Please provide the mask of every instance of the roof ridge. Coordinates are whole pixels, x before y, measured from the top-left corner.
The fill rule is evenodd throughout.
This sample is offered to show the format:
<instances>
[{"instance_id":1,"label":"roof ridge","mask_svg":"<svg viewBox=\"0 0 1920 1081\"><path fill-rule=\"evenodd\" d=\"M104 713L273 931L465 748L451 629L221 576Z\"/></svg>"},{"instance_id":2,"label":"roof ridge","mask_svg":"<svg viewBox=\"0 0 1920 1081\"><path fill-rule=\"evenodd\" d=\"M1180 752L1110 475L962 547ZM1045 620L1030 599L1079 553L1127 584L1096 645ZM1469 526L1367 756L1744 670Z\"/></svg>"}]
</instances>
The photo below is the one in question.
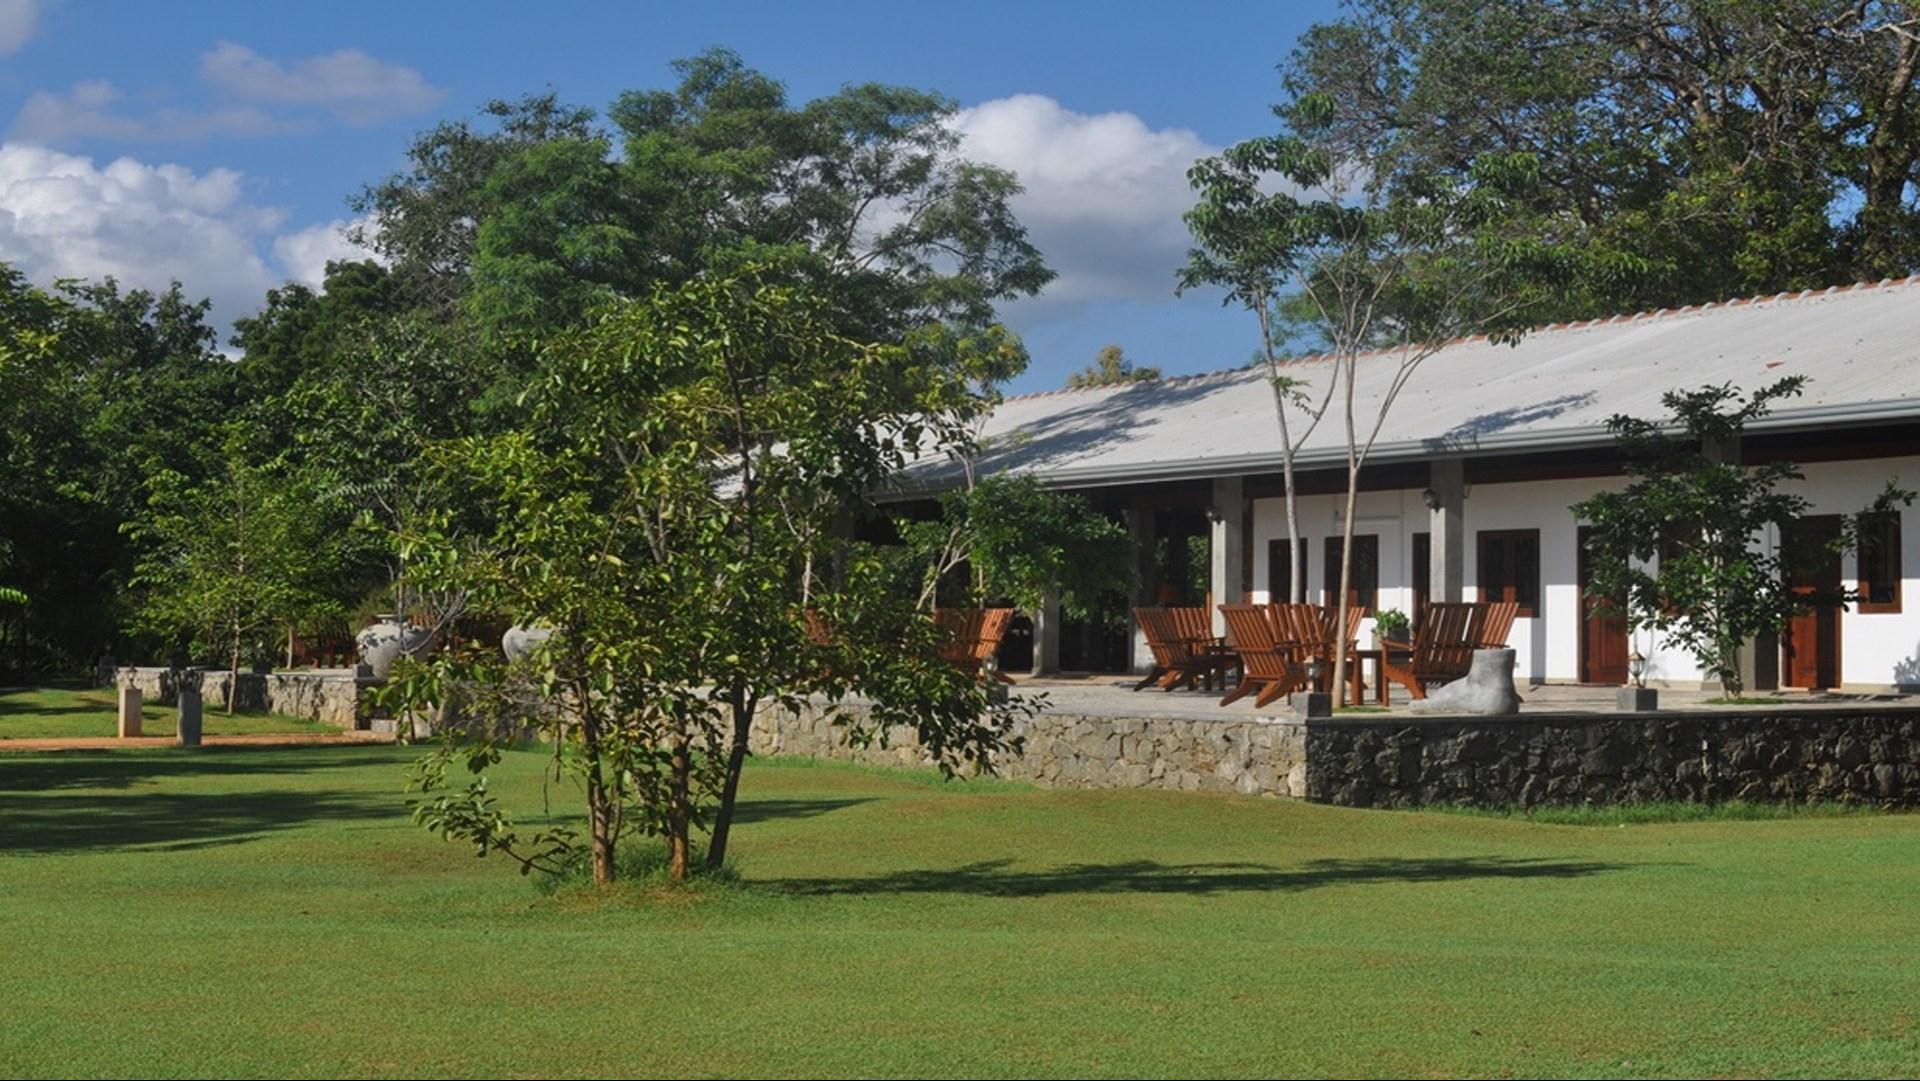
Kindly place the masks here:
<instances>
[{"instance_id":1,"label":"roof ridge","mask_svg":"<svg viewBox=\"0 0 1920 1081\"><path fill-rule=\"evenodd\" d=\"M1905 277L1862 281L1771 294L1751 295L1670 308L1625 312L1573 321L1529 327L1522 332L1522 337L1537 333L1586 329L1602 325L1646 322L1715 310L1799 301L1842 294L1920 285L1920 271ZM1006 397L1004 403L1150 383L1171 384L1243 373L1250 369L1242 366L1137 381L1131 384L1108 384L1103 386L1059 388ZM1321 352L1279 359L1281 366L1305 365L1339 358L1337 353ZM1368 350L1354 354L1355 359L1387 355L1404 350L1404 346ZM1440 346L1440 350L1486 338L1485 333L1452 338Z\"/></svg>"}]
</instances>

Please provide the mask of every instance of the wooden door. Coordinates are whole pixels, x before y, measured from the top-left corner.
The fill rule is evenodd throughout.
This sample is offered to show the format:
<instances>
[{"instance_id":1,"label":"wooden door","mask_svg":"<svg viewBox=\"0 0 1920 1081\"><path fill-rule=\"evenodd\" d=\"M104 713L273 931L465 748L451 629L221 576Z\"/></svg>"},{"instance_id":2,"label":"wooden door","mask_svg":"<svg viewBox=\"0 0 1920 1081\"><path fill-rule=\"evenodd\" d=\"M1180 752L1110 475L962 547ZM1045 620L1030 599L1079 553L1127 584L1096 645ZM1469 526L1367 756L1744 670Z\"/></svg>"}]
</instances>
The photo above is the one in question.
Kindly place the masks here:
<instances>
[{"instance_id":1,"label":"wooden door","mask_svg":"<svg viewBox=\"0 0 1920 1081\"><path fill-rule=\"evenodd\" d=\"M1804 517L1784 538L1788 587L1802 600L1802 607L1790 620L1782 646L1783 669L1787 686L1811 689L1834 688L1840 684L1841 656L1840 628L1842 567L1840 554L1831 547L1840 536L1841 521L1838 515Z\"/></svg>"},{"instance_id":2,"label":"wooden door","mask_svg":"<svg viewBox=\"0 0 1920 1081\"><path fill-rule=\"evenodd\" d=\"M1591 559L1587 546L1591 528L1581 527L1578 533L1577 576L1581 599L1580 654L1579 679L1584 683L1625 685L1630 676L1628 661L1629 643L1627 620L1617 609L1611 613L1601 612L1602 602L1587 595L1591 572Z\"/></svg>"}]
</instances>

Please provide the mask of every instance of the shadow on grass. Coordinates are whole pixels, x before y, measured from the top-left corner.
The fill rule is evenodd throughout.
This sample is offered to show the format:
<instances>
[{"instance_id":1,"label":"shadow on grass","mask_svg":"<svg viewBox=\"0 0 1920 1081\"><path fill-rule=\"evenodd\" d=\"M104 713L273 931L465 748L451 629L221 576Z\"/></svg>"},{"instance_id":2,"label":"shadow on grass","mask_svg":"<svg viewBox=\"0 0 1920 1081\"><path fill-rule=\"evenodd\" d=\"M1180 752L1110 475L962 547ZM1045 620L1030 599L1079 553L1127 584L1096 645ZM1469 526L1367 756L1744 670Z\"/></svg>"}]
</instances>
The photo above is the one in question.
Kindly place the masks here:
<instances>
[{"instance_id":1,"label":"shadow on grass","mask_svg":"<svg viewBox=\"0 0 1920 1081\"><path fill-rule=\"evenodd\" d=\"M1061 894L1146 893L1205 895L1238 892L1290 892L1344 884L1381 883L1426 883L1484 879L1572 879L1625 869L1630 865L1579 861L1493 857L1318 860L1290 869L1247 863L1164 864L1152 861L1068 865L1045 870L1013 870L1013 860L984 861L945 871L915 870L868 878L790 879L768 883L769 887L807 896L850 894L955 894L985 896L1030 897Z\"/></svg>"},{"instance_id":2,"label":"shadow on grass","mask_svg":"<svg viewBox=\"0 0 1920 1081\"><path fill-rule=\"evenodd\" d=\"M850 798L777 800L742 800L735 806L734 824L743 824L776 820L802 820L816 817L849 807L872 802L868 797Z\"/></svg>"},{"instance_id":3,"label":"shadow on grass","mask_svg":"<svg viewBox=\"0 0 1920 1081\"><path fill-rule=\"evenodd\" d=\"M67 751L42 753L0 754L0 795L78 789L121 789L177 777L200 776L226 776L299 775L332 769L363 767L378 761L377 755L385 748L369 745L258 748L235 746L183 750L156 748Z\"/></svg>"},{"instance_id":4,"label":"shadow on grass","mask_svg":"<svg viewBox=\"0 0 1920 1081\"><path fill-rule=\"evenodd\" d=\"M326 792L256 792L193 794L155 793L133 797L106 795L59 795L28 799L0 798L0 852L46 854L126 850L179 851L242 843L285 829L353 819L405 820L408 812L400 798L377 800Z\"/></svg>"}]
</instances>

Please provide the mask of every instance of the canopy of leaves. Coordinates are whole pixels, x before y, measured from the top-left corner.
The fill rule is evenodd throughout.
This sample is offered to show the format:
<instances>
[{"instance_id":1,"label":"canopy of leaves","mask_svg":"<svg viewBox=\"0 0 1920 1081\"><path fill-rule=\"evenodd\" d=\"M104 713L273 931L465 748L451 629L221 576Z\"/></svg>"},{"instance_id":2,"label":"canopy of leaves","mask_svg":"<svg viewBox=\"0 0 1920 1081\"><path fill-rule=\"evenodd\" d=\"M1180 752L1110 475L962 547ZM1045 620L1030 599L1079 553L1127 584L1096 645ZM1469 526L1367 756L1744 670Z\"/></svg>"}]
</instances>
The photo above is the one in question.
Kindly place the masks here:
<instances>
[{"instance_id":1,"label":"canopy of leaves","mask_svg":"<svg viewBox=\"0 0 1920 1081\"><path fill-rule=\"evenodd\" d=\"M1154 366L1137 366L1125 356L1122 347L1117 344L1110 344L1101 348L1091 365L1070 375L1067 384L1069 388L1087 388L1156 380L1161 377L1161 369Z\"/></svg>"},{"instance_id":2,"label":"canopy of leaves","mask_svg":"<svg viewBox=\"0 0 1920 1081\"><path fill-rule=\"evenodd\" d=\"M453 121L420 136L411 150L412 168L364 191L358 207L377 216L368 234L412 294L463 307L495 333L520 339L575 322L595 305L614 297L643 298L652 286L755 265L833 297L841 331L865 341L897 341L920 322L943 321L979 327L992 323L994 302L1036 292L1052 277L1009 208L1019 185L1010 173L961 158L949 99L918 90L862 83L796 107L781 84L718 48L675 64L682 82L671 90L629 91L614 101L603 129L590 111L561 105L551 94L488 105L489 130Z\"/></svg>"},{"instance_id":3,"label":"canopy of leaves","mask_svg":"<svg viewBox=\"0 0 1920 1081\"><path fill-rule=\"evenodd\" d=\"M1358 0L1344 17L1309 29L1282 70L1294 100L1322 94L1333 102L1330 135L1350 158L1367 162L1375 182L1391 188L1466 181L1488 156L1524 155L1536 161L1538 181L1515 193L1513 216L1541 243L1578 243L1611 255L1634 273L1591 278L1550 316L1558 320L1901 275L1920 267L1920 100L1920 11L1898 0L1693 0L1671 4L1634 0Z\"/></svg>"}]
</instances>

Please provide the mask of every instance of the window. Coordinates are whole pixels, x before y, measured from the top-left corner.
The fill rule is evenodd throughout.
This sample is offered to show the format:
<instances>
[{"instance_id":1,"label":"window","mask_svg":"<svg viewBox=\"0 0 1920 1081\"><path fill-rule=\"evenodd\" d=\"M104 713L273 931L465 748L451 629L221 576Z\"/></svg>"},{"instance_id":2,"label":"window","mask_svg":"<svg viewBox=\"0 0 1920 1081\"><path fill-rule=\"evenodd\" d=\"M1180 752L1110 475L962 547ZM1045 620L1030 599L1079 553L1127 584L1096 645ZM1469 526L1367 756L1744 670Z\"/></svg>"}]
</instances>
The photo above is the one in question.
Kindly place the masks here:
<instances>
[{"instance_id":1,"label":"window","mask_svg":"<svg viewBox=\"0 0 1920 1081\"><path fill-rule=\"evenodd\" d=\"M1378 537L1372 534L1356 534L1352 539L1354 564L1347 605L1365 607L1370 611L1376 607L1379 580ZM1332 604L1340 583L1343 538L1338 535L1326 538L1325 555L1326 578L1323 595L1327 604Z\"/></svg>"},{"instance_id":2,"label":"window","mask_svg":"<svg viewBox=\"0 0 1920 1081\"><path fill-rule=\"evenodd\" d=\"M1291 601L1291 566L1287 556L1286 540L1282 538L1268 541L1268 593L1270 602L1286 603ZM1298 556L1304 579L1308 556L1308 545L1305 537L1298 540Z\"/></svg>"},{"instance_id":3,"label":"window","mask_svg":"<svg viewBox=\"0 0 1920 1081\"><path fill-rule=\"evenodd\" d=\"M1858 574L1859 611L1863 613L1899 613L1901 609L1901 582L1902 576L1900 515L1896 511L1861 514L1859 521Z\"/></svg>"},{"instance_id":4,"label":"window","mask_svg":"<svg viewBox=\"0 0 1920 1081\"><path fill-rule=\"evenodd\" d=\"M1539 558L1540 546L1538 529L1481 531L1478 535L1478 580L1479 600L1488 602L1509 601L1518 603L1518 618L1533 618L1538 613L1540 584Z\"/></svg>"}]
</instances>

